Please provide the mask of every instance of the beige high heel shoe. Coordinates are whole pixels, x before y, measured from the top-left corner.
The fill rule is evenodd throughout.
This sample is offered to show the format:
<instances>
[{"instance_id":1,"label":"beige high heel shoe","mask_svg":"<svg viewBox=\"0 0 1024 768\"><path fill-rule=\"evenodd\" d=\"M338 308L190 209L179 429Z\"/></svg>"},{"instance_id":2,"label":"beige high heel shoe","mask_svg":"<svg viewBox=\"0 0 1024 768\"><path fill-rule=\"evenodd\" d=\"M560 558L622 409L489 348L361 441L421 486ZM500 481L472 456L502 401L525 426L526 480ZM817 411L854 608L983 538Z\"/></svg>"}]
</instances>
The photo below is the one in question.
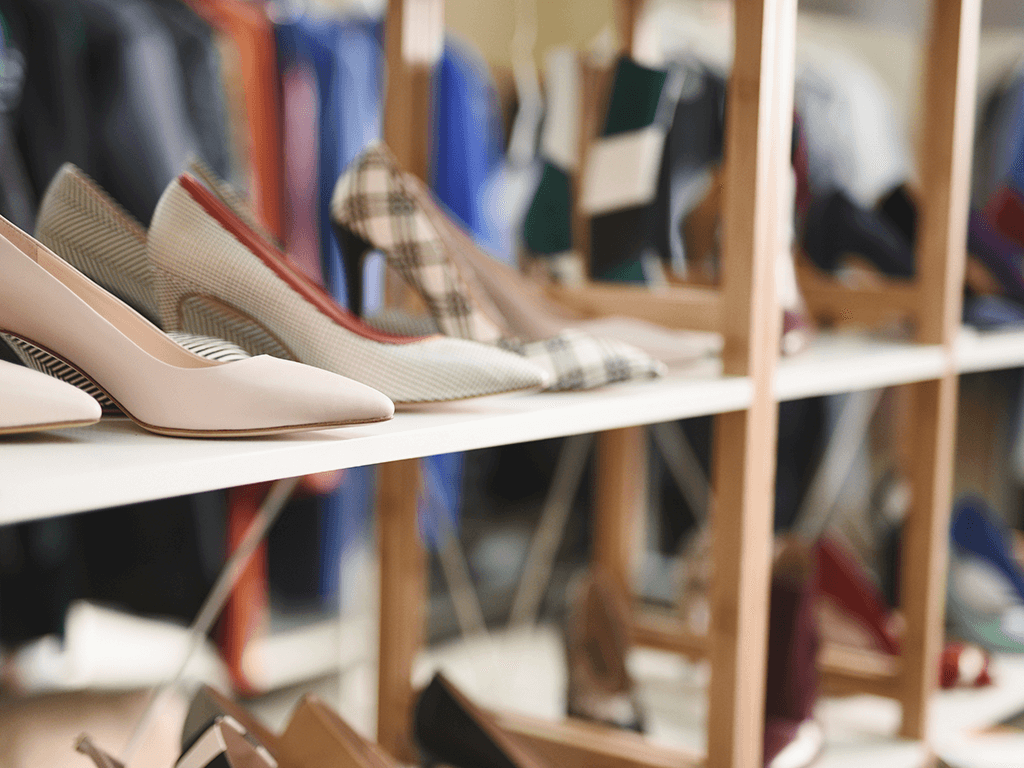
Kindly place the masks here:
<instances>
[{"instance_id":1,"label":"beige high heel shoe","mask_svg":"<svg viewBox=\"0 0 1024 768\"><path fill-rule=\"evenodd\" d=\"M169 329L213 334L229 339L252 353L262 352L299 361L354 378L382 391L399 404L450 401L493 394L542 388L548 380L545 371L512 353L483 344L436 335L418 338L386 334L363 323L289 263L287 257L246 223L245 219L190 174L183 174L169 185L159 202L150 227L148 245L155 276L157 299L163 324Z\"/></svg>"},{"instance_id":2,"label":"beige high heel shoe","mask_svg":"<svg viewBox=\"0 0 1024 768\"><path fill-rule=\"evenodd\" d=\"M364 385L324 371L264 356L226 363L210 361L185 350L131 308L94 283L16 226L0 217L0 332L18 339L66 363L98 387L137 424L156 433L179 436L212 437L260 435L383 421L393 416L393 405L387 397Z\"/></svg>"},{"instance_id":3,"label":"beige high heel shoe","mask_svg":"<svg viewBox=\"0 0 1024 768\"><path fill-rule=\"evenodd\" d=\"M84 426L97 422L101 415L101 407L95 399L76 387L22 366L0 361L0 435L9 435L53 429Z\"/></svg>"}]
</instances>

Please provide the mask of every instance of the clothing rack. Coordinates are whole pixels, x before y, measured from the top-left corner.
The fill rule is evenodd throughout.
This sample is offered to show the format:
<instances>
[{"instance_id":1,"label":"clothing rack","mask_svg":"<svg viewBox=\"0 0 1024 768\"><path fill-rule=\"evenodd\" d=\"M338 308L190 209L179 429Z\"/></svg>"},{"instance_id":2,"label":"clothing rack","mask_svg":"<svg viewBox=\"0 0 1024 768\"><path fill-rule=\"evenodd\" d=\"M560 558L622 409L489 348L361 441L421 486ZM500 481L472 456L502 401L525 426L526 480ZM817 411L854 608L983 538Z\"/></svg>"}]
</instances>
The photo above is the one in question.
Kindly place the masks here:
<instances>
[{"instance_id":1,"label":"clothing rack","mask_svg":"<svg viewBox=\"0 0 1024 768\"><path fill-rule=\"evenodd\" d=\"M880 289L874 306L910 305L918 319L915 342L839 342L826 334L799 358L778 359L779 311L774 290L774 255L786 242L779 212L791 130L797 0L735 0L736 53L729 92L723 211L722 283L718 288L674 286L664 292L600 285L553 291L565 303L595 314L630 313L673 326L722 332L725 342L721 367L591 392L531 396L494 403L457 403L397 416L392 422L322 434L234 441L177 440L146 434L125 423L109 422L65 435L34 437L0 443L0 524L376 463L380 592L378 739L397 758L411 757L412 664L423 643L427 561L417 524L421 456L600 431L595 499L594 557L629 595L644 493L643 425L714 414L712 622L708 637L694 637L670 619L635 613L634 640L711 661L706 757L653 745L633 734L579 722L554 723L502 713L499 721L560 766L759 766L761 761L772 512L772 490L778 401L886 386L905 386L911 403L907 423L916 445L908 468L914 496L904 532L902 601L907 627L900 659L827 648L820 659L833 691L878 693L901 701L903 736L924 741L941 643L958 374L1024 366L1024 333L963 337L959 325L981 0L933 0L926 73L918 278L898 302ZM428 97L424 85L442 38L443 0L392 0L388 7L386 52L389 69L385 137L401 162L417 174L426 174ZM839 312L865 318L865 293L825 285ZM641 9L641 0L616 0L627 46Z\"/></svg>"}]
</instances>

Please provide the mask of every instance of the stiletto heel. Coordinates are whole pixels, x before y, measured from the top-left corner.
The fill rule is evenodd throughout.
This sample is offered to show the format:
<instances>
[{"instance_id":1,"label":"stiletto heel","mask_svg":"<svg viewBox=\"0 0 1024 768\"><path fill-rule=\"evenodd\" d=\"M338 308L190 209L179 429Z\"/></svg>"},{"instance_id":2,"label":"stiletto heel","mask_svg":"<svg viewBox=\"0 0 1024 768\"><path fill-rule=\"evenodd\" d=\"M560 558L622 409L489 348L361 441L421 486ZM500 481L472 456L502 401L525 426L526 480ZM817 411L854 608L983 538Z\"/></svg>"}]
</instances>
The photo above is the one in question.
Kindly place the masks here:
<instances>
[{"instance_id":1,"label":"stiletto heel","mask_svg":"<svg viewBox=\"0 0 1024 768\"><path fill-rule=\"evenodd\" d=\"M332 227L342 252L348 308L355 316L362 316L364 307L363 282L363 266L366 255L373 250L373 246L357 234L336 222L332 222Z\"/></svg>"}]
</instances>

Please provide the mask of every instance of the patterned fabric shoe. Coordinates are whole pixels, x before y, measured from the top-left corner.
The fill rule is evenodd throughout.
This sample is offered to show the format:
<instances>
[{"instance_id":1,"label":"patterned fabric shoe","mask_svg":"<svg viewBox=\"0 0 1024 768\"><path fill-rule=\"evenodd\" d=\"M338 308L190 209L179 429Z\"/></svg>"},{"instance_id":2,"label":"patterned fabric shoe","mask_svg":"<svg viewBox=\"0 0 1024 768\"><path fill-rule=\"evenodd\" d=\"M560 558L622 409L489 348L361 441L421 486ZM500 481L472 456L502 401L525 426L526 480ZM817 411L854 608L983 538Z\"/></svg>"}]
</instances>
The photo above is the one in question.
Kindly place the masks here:
<instances>
[{"instance_id":1,"label":"patterned fabric shoe","mask_svg":"<svg viewBox=\"0 0 1024 768\"><path fill-rule=\"evenodd\" d=\"M664 365L636 347L621 341L590 336L583 332L563 333L574 324L564 319L532 312L532 323L513 323L508 305L536 300L532 297L484 290L488 275L476 270L470 260L483 257L469 239L459 231L421 184L400 169L395 159L382 144L373 145L357 158L336 184L331 204L332 216L345 255L350 307L358 313L362 305L361 260L370 250L379 250L426 304L438 328L446 335L512 348L555 375L550 389L583 389L619 381L658 376L664 372Z\"/></svg>"},{"instance_id":2,"label":"patterned fabric shoe","mask_svg":"<svg viewBox=\"0 0 1024 768\"><path fill-rule=\"evenodd\" d=\"M222 716L217 718L184 749L174 768L278 768L278 762L257 738L231 716ZM89 737L83 735L76 741L76 750L89 757L97 768L125 768L124 764L96 746Z\"/></svg>"},{"instance_id":3,"label":"patterned fabric shoe","mask_svg":"<svg viewBox=\"0 0 1024 768\"><path fill-rule=\"evenodd\" d=\"M95 282L134 308L151 321L159 325L152 271L146 249L147 234L145 227L131 216L90 178L73 164L64 163L49 185L38 212L36 236L41 242ZM114 414L120 410L94 385L60 360L20 339L3 336L25 365L73 384L86 391L100 402L105 412ZM220 362L231 362L251 357L241 347L219 338L186 333L169 333L172 339L193 353Z\"/></svg>"},{"instance_id":4,"label":"patterned fabric shoe","mask_svg":"<svg viewBox=\"0 0 1024 768\"><path fill-rule=\"evenodd\" d=\"M155 270L157 300L162 321L170 329L221 335L254 354L263 353L294 360L347 376L387 394L397 404L445 401L544 387L549 381L544 370L518 356L492 346L439 336L420 338L392 336L370 327L335 303L330 296L290 264L284 255L245 223L225 202L187 173L168 185L153 217L148 240L149 255Z\"/></svg>"}]
</instances>

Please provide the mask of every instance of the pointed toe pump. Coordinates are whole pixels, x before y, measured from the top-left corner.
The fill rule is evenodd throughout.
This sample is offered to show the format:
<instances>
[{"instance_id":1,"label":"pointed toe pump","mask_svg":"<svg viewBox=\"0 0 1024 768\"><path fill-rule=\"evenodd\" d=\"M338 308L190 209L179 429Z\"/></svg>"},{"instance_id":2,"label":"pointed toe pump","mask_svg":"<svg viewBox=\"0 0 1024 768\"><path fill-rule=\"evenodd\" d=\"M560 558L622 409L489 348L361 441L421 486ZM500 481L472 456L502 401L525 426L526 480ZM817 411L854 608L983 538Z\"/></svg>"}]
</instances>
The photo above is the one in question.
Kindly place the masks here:
<instances>
[{"instance_id":1,"label":"pointed toe pump","mask_svg":"<svg viewBox=\"0 0 1024 768\"><path fill-rule=\"evenodd\" d=\"M179 436L211 437L268 434L388 420L393 412L393 404L384 395L364 385L313 368L265 356L226 363L207 360L182 348L138 313L93 282L26 233L0 217L0 325L0 331L60 361L94 384L137 424L156 433Z\"/></svg>"},{"instance_id":2,"label":"pointed toe pump","mask_svg":"<svg viewBox=\"0 0 1024 768\"><path fill-rule=\"evenodd\" d=\"M175 764L175 768L278 768L278 762L258 738L231 716L222 716L215 719L185 747ZM75 749L91 759L96 768L126 768L123 764L95 745L88 736L80 736Z\"/></svg>"},{"instance_id":3,"label":"pointed toe pump","mask_svg":"<svg viewBox=\"0 0 1024 768\"><path fill-rule=\"evenodd\" d=\"M500 727L491 715L478 707L441 674L437 674L420 695L414 712L414 734L427 765L447 765L456 768L549 768L543 759L515 740Z\"/></svg>"},{"instance_id":4,"label":"pointed toe pump","mask_svg":"<svg viewBox=\"0 0 1024 768\"><path fill-rule=\"evenodd\" d=\"M664 373L665 365L633 345L615 338L588 334L585 326L555 315L513 270L503 271L453 223L421 182L401 169L393 156L382 144L374 144L354 161L335 185L331 205L332 221L345 254L350 300L354 306L362 306L362 259L371 250L378 250L425 303L438 329L446 335L511 348L551 373L551 389L585 389L621 381L655 377ZM641 323L634 320L626 325L635 331ZM653 335L662 340L668 332Z\"/></svg>"},{"instance_id":5,"label":"pointed toe pump","mask_svg":"<svg viewBox=\"0 0 1024 768\"><path fill-rule=\"evenodd\" d=\"M97 422L101 416L101 405L92 397L80 389L26 367L0 361L0 436L54 429L84 426Z\"/></svg>"},{"instance_id":6,"label":"pointed toe pump","mask_svg":"<svg viewBox=\"0 0 1024 768\"><path fill-rule=\"evenodd\" d=\"M182 746L185 751L219 718L228 718L238 723L258 740L283 768L395 768L398 764L376 744L362 737L333 710L314 695L305 695L294 709L282 735L274 734L237 704L215 690L204 686L194 697L185 720L182 733Z\"/></svg>"},{"instance_id":7,"label":"pointed toe pump","mask_svg":"<svg viewBox=\"0 0 1024 768\"><path fill-rule=\"evenodd\" d=\"M397 403L438 402L544 387L548 378L543 369L510 352L474 342L440 336L404 337L383 333L369 326L337 304L327 293L292 266L283 253L252 229L224 201L188 173L170 184L155 211L149 234L149 251L155 270L160 315L166 328L222 336L255 354L267 354L298 361L355 379L383 392Z\"/></svg>"},{"instance_id":8,"label":"pointed toe pump","mask_svg":"<svg viewBox=\"0 0 1024 768\"><path fill-rule=\"evenodd\" d=\"M572 717L590 720L642 733L644 729L644 715L635 692L635 686L626 664L629 645L628 628L628 609L610 581L600 570L593 570L573 591L565 627L566 658L568 673L567 714Z\"/></svg>"}]
</instances>

